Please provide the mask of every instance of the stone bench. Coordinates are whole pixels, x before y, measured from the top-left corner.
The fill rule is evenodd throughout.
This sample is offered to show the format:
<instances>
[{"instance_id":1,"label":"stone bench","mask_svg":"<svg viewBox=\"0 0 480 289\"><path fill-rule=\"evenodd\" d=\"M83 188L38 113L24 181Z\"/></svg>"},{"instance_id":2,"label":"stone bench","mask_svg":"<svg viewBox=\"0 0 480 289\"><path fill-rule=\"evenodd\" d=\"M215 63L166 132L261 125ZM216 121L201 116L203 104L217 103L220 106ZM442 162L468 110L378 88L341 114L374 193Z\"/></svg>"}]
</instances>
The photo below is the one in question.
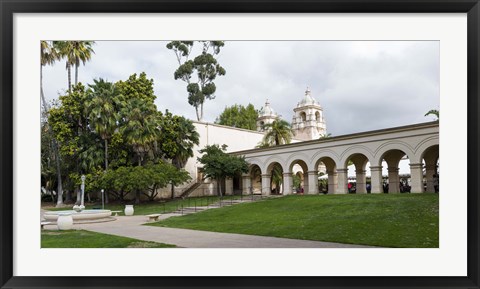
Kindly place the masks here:
<instances>
[{"instance_id":1,"label":"stone bench","mask_svg":"<svg viewBox=\"0 0 480 289\"><path fill-rule=\"evenodd\" d=\"M158 219L161 214L151 214L146 216L149 218L149 222L154 221L158 221Z\"/></svg>"},{"instance_id":2,"label":"stone bench","mask_svg":"<svg viewBox=\"0 0 480 289\"><path fill-rule=\"evenodd\" d=\"M42 221L41 224L41 229L43 230L45 225L49 225L53 223L52 222Z\"/></svg>"},{"instance_id":3,"label":"stone bench","mask_svg":"<svg viewBox=\"0 0 480 289\"><path fill-rule=\"evenodd\" d=\"M118 212L119 213L123 211L111 211L112 215L114 213L116 214L113 216L118 216Z\"/></svg>"}]
</instances>

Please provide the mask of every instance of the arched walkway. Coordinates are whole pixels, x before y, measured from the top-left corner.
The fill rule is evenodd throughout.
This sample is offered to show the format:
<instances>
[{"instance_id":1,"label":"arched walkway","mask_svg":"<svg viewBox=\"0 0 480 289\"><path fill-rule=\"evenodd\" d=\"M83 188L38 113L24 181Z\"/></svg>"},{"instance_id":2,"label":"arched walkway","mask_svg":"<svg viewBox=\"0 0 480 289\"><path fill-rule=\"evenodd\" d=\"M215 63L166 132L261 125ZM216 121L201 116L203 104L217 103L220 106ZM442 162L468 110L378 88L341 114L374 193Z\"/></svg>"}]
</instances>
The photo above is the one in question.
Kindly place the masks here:
<instances>
[{"instance_id":1,"label":"arched walkway","mask_svg":"<svg viewBox=\"0 0 480 289\"><path fill-rule=\"evenodd\" d=\"M294 190L293 176L298 174L305 193L312 194L317 194L322 191L332 194L348 194L348 165L352 164L355 169L355 192L361 194L367 193L367 175L370 170L370 193L382 193L386 191L393 193L405 192L404 187L407 183L411 193L434 192L439 191L439 129L438 122L426 123L341 136L332 137L327 140L309 141L277 146L266 149L254 149L246 151L235 152L234 154L245 156L246 160L257 167L261 175L261 192L265 195L276 193L291 194ZM407 168L411 172L403 176L399 175L399 162L408 163ZM250 182L259 176L253 177L251 171L249 175ZM243 192L245 189L247 180L244 179ZM383 174L385 173L385 188Z\"/></svg>"}]
</instances>

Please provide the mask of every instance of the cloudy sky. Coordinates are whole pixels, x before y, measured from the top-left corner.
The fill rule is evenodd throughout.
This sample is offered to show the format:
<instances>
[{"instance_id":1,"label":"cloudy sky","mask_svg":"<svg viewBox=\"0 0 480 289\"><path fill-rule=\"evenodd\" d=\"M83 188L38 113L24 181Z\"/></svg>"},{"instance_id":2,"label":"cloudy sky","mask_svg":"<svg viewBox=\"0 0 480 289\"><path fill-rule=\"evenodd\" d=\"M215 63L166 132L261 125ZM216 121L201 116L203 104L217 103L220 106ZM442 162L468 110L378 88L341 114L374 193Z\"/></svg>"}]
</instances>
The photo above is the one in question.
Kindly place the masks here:
<instances>
[{"instance_id":1,"label":"cloudy sky","mask_svg":"<svg viewBox=\"0 0 480 289\"><path fill-rule=\"evenodd\" d=\"M439 109L439 42L432 41L245 41L227 41L219 56L219 62L227 71L226 75L216 79L217 90L216 98L204 104L204 120L212 123L227 105L252 103L256 108L260 109L268 98L272 108L291 123L294 108L304 95L305 89L309 85L313 96L323 107L328 131L332 136L431 121L434 117L423 117L429 109ZM165 47L167 42L159 41L97 41L94 47L95 53L90 61L79 68L79 82L92 83L94 78L103 78L113 82L126 79L133 73L146 72L148 77L154 79L157 106L160 111L168 110L195 120L195 109L187 103L186 83L173 79L173 74L178 65L174 53ZM44 68L44 91L48 99L55 99L67 89L67 76L64 59L53 66Z\"/></svg>"}]
</instances>

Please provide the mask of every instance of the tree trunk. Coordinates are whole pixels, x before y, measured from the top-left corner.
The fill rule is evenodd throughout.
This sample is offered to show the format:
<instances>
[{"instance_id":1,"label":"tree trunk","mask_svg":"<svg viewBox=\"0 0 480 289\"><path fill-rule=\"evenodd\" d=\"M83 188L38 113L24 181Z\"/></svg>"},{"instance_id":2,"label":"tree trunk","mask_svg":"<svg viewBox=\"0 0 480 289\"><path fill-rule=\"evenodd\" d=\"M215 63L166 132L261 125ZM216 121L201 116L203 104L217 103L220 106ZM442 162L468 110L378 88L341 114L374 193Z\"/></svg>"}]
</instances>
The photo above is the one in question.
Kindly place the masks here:
<instances>
[{"instance_id":1,"label":"tree trunk","mask_svg":"<svg viewBox=\"0 0 480 289\"><path fill-rule=\"evenodd\" d=\"M61 174L60 160L59 157L58 145L55 139L53 139L54 147L54 153L56 161L57 179L57 205L55 206L59 207L63 206L63 188Z\"/></svg>"},{"instance_id":2,"label":"tree trunk","mask_svg":"<svg viewBox=\"0 0 480 289\"><path fill-rule=\"evenodd\" d=\"M199 110L198 106L195 106L196 113L197 119L197 121L201 121L201 116L200 118Z\"/></svg>"},{"instance_id":3,"label":"tree trunk","mask_svg":"<svg viewBox=\"0 0 480 289\"><path fill-rule=\"evenodd\" d=\"M108 141L106 137L104 141L105 145L105 171L109 170L108 169Z\"/></svg>"},{"instance_id":4,"label":"tree trunk","mask_svg":"<svg viewBox=\"0 0 480 289\"><path fill-rule=\"evenodd\" d=\"M218 178L217 181L217 195L221 197L222 195L220 185L221 187L221 178Z\"/></svg>"},{"instance_id":5,"label":"tree trunk","mask_svg":"<svg viewBox=\"0 0 480 289\"><path fill-rule=\"evenodd\" d=\"M78 64L76 64L75 67L75 85L79 84L78 83Z\"/></svg>"},{"instance_id":6,"label":"tree trunk","mask_svg":"<svg viewBox=\"0 0 480 289\"><path fill-rule=\"evenodd\" d=\"M63 206L63 190L61 174L60 160L59 157L58 145L53 135L53 131L51 129L47 120L48 130L51 135L53 147L54 155L56 161L57 181L57 207ZM41 97L45 114L47 115L48 111L48 105L45 99L44 93L43 90L43 66L41 65L40 73L41 89Z\"/></svg>"},{"instance_id":7,"label":"tree trunk","mask_svg":"<svg viewBox=\"0 0 480 289\"><path fill-rule=\"evenodd\" d=\"M175 187L173 183L171 185L171 199L174 199L175 195L174 188L175 190Z\"/></svg>"},{"instance_id":8,"label":"tree trunk","mask_svg":"<svg viewBox=\"0 0 480 289\"><path fill-rule=\"evenodd\" d=\"M70 64L67 64L67 68L68 82L68 92L71 92L71 68Z\"/></svg>"},{"instance_id":9,"label":"tree trunk","mask_svg":"<svg viewBox=\"0 0 480 289\"><path fill-rule=\"evenodd\" d=\"M203 103L201 103L200 108L201 108L200 117L200 121L203 121L203 114L204 116L203 111Z\"/></svg>"},{"instance_id":10,"label":"tree trunk","mask_svg":"<svg viewBox=\"0 0 480 289\"><path fill-rule=\"evenodd\" d=\"M135 204L140 204L140 192L141 191L137 190L135 192Z\"/></svg>"}]
</instances>

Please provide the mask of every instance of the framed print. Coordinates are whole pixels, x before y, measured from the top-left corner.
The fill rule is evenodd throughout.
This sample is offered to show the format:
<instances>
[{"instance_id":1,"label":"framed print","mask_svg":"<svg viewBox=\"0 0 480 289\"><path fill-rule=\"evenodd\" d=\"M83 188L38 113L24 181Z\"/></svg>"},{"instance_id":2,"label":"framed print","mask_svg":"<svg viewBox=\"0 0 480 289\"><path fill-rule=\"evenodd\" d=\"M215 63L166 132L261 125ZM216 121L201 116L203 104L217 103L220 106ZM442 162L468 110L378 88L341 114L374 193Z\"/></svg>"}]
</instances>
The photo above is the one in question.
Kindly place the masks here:
<instances>
[{"instance_id":1,"label":"framed print","mask_svg":"<svg viewBox=\"0 0 480 289\"><path fill-rule=\"evenodd\" d=\"M1 154L1 262L1 288L206 288L214 287L263 288L479 288L478 140L479 22L480 5L478 1L291 1L59 1L38 1L2 1Z\"/></svg>"}]
</instances>

